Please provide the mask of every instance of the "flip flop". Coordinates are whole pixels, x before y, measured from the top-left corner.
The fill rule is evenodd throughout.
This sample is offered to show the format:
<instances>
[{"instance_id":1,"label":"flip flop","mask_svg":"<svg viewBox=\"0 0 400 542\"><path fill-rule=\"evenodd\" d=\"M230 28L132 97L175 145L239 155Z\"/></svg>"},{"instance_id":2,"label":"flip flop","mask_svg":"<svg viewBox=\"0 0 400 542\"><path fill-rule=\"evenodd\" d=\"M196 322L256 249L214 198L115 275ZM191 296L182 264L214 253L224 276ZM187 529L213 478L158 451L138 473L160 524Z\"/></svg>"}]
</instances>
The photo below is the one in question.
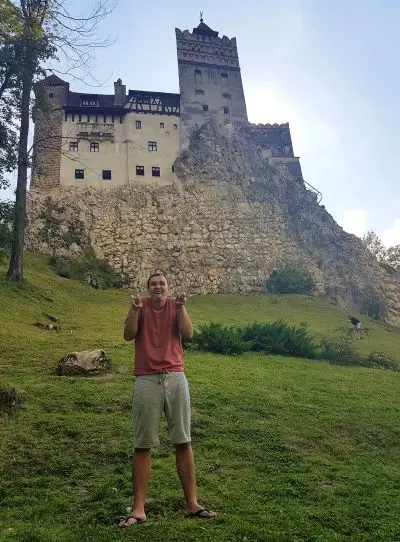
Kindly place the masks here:
<instances>
[{"instance_id":1,"label":"flip flop","mask_svg":"<svg viewBox=\"0 0 400 542\"><path fill-rule=\"evenodd\" d=\"M195 512L187 513L185 513L185 517L190 518L197 518L195 517L206 519L211 519L215 517L216 515L215 513L203 507L201 508Z\"/></svg>"},{"instance_id":2,"label":"flip flop","mask_svg":"<svg viewBox=\"0 0 400 542\"><path fill-rule=\"evenodd\" d=\"M129 527L133 525L138 525L143 523L146 522L147 517L141 517L133 515L130 515L124 519L119 523L119 527L123 528L125 527ZM127 523L130 519L133 519L136 520L128 525L127 524Z\"/></svg>"}]
</instances>

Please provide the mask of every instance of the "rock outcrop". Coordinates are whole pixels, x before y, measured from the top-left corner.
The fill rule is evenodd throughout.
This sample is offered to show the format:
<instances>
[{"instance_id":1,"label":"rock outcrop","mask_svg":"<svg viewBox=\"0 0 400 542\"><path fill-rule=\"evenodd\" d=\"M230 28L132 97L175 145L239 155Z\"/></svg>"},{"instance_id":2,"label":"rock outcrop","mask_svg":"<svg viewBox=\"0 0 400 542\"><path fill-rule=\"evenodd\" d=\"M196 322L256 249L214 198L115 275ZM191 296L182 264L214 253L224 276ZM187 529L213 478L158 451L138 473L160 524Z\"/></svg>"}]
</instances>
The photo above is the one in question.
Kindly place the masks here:
<instances>
[{"instance_id":1,"label":"rock outcrop","mask_svg":"<svg viewBox=\"0 0 400 542\"><path fill-rule=\"evenodd\" d=\"M346 233L318 201L316 194L306 188L302 180L293 174L287 161L266 156L253 132L255 128L247 124L237 128L230 125L223 127L210 122L193 133L189 148L176 160L175 167L179 181L172 185L160 187L132 184L113 190L99 192L89 188L74 189L61 187L44 192L31 192L27 244L31 250L76 253L88 240L99 257L104 259L123 275L132 289L143 289L150 271L156 268L163 269L175 290L194 294L263 291L266 277L283 261L301 262L309 267L317 284L316 293L327 294L342 304L358 306L362 297L372 292L386 299L386 321L400 326L400 281L380 266L356 236ZM54 232L53 243L44 235L46 212L56 213L63 226ZM61 243L56 239L61 230L64 235ZM69 230L74 233L67 244Z\"/></svg>"}]
</instances>

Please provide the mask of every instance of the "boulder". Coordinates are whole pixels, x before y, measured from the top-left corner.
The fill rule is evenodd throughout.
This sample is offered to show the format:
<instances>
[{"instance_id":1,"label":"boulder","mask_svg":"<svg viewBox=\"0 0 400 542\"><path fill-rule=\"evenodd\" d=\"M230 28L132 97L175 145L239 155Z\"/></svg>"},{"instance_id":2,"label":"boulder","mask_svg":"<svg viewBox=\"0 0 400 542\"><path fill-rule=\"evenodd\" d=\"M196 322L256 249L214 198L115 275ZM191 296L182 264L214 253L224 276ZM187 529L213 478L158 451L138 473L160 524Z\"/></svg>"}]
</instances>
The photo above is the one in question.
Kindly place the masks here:
<instances>
[{"instance_id":1,"label":"boulder","mask_svg":"<svg viewBox=\"0 0 400 542\"><path fill-rule=\"evenodd\" d=\"M112 362L103 349L97 349L97 350L91 351L73 352L68 354L59 360L57 370L57 374L60 376L94 376L106 373Z\"/></svg>"}]
</instances>

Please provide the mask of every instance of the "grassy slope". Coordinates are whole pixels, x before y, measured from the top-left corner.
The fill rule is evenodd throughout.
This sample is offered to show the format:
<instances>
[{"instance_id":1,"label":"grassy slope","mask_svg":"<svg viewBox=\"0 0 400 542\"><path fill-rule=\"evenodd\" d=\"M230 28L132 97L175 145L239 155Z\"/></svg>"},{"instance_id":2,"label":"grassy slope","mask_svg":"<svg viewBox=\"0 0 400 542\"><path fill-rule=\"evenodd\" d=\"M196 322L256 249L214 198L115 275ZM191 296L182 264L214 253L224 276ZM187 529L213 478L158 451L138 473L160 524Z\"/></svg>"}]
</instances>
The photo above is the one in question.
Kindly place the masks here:
<instances>
[{"instance_id":1,"label":"grassy slope","mask_svg":"<svg viewBox=\"0 0 400 542\"><path fill-rule=\"evenodd\" d=\"M121 340L121 330L127 306L127 291L97 291L55 276L39 256L27 255L26 286L21 292L4 284L0 286L0 383L24 389L25 405L19 417L0 419L0 541L104 541L137 539L151 541L171 540L272 541L392 541L400 539L398 523L400 478L398 465L400 434L399 372L333 366L324 362L246 354L236 358L190 353L186 356L187 373L191 384L193 408L193 434L201 500L219 512L217 520L210 522L186 520L181 516L182 500L171 449L164 435L161 446L155 451L147 524L121 533L115 523L130 499L131 412L131 346ZM280 298L253 296L212 296L190 299L189 308L195 324L219 320L230 323L283 318L291 322L308 322L313 332L320 335L342 324L346 312L324 300L293 296ZM104 347L115 363L115 373L99 379L60 378L53 375L57 360L68 351ZM365 351L382 350L398 356L400 349L400 332L371 321L371 336L358 344ZM61 317L62 333L43 332L31 325L46 312Z\"/></svg>"}]
</instances>

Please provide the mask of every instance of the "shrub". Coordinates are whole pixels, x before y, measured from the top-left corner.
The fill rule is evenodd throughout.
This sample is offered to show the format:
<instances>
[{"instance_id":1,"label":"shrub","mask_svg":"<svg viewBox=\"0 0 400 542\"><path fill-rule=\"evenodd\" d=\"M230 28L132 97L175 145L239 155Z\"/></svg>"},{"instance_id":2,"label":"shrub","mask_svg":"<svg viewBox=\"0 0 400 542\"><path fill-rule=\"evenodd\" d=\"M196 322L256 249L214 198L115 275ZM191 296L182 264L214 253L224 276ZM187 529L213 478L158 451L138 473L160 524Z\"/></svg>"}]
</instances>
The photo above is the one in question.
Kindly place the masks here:
<instances>
[{"instance_id":1,"label":"shrub","mask_svg":"<svg viewBox=\"0 0 400 542\"><path fill-rule=\"evenodd\" d=\"M353 335L346 331L339 330L340 334L337 331L333 336L323 339L321 343L321 349L319 355L322 358L338 364L351 365L359 365L362 360L361 356L355 347Z\"/></svg>"},{"instance_id":2,"label":"shrub","mask_svg":"<svg viewBox=\"0 0 400 542\"><path fill-rule=\"evenodd\" d=\"M397 361L393 358L385 353L381 352L372 352L362 360L362 365L366 367L390 369L395 371L399 371L400 367Z\"/></svg>"},{"instance_id":3,"label":"shrub","mask_svg":"<svg viewBox=\"0 0 400 542\"><path fill-rule=\"evenodd\" d=\"M296 294L311 295L314 289L314 280L309 270L302 266L291 263L286 263L281 266L279 270L274 270L270 277L266 281L266 291L270 293L279 294Z\"/></svg>"},{"instance_id":4,"label":"shrub","mask_svg":"<svg viewBox=\"0 0 400 542\"><path fill-rule=\"evenodd\" d=\"M0 389L0 413L4 413L11 414L17 411L23 403L23 399L22 395L18 393L15 389L3 385Z\"/></svg>"},{"instance_id":5,"label":"shrub","mask_svg":"<svg viewBox=\"0 0 400 542\"><path fill-rule=\"evenodd\" d=\"M105 262L97 258L92 247L88 247L81 256L70 259L61 257L59 258L53 257L48 261L58 275L65 278L72 278L78 280L95 288L101 289L112 288L121 288L123 285L123 280L121 276Z\"/></svg>"},{"instance_id":6,"label":"shrub","mask_svg":"<svg viewBox=\"0 0 400 542\"><path fill-rule=\"evenodd\" d=\"M211 323L200 326L199 331L195 332L193 339L193 342L197 344L200 350L228 355L235 354L239 354L250 350L251 345L243 340L241 334L241 330L233 326L229 327L219 323Z\"/></svg>"},{"instance_id":7,"label":"shrub","mask_svg":"<svg viewBox=\"0 0 400 542\"><path fill-rule=\"evenodd\" d=\"M297 325L290 325L283 321L277 321L270 323L251 323L242 330L242 337L244 341L251 342L251 351L260 351L269 354L276 354L299 357L314 358L316 354L316 346L305 325L295 326Z\"/></svg>"},{"instance_id":8,"label":"shrub","mask_svg":"<svg viewBox=\"0 0 400 542\"><path fill-rule=\"evenodd\" d=\"M387 309L386 302L383 294L372 288L369 288L364 291L362 295L361 304L361 312L366 314L372 318L378 320L383 319L386 313Z\"/></svg>"}]
</instances>

